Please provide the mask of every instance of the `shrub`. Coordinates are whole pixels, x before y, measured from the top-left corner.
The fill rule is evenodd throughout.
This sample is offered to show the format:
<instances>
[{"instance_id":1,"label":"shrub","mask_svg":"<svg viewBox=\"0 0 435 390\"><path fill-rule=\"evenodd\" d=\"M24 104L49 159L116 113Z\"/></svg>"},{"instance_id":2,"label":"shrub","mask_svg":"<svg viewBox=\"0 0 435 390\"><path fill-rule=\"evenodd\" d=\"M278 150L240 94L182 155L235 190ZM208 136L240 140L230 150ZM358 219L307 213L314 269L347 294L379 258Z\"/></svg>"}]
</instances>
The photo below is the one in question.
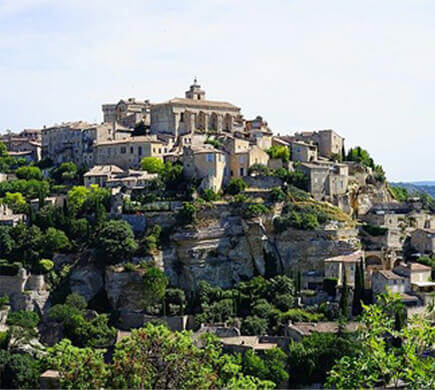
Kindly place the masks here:
<instances>
[{"instance_id":1,"label":"shrub","mask_svg":"<svg viewBox=\"0 0 435 390\"><path fill-rule=\"evenodd\" d=\"M254 217L267 214L271 212L270 211L268 207L263 204L252 204L250 205L249 205L246 211L246 216L250 217Z\"/></svg>"},{"instance_id":2,"label":"shrub","mask_svg":"<svg viewBox=\"0 0 435 390\"><path fill-rule=\"evenodd\" d=\"M36 312L21 310L17 310L19 311L14 311L8 314L7 325L14 326L19 326L28 329L32 329L36 327L39 322L39 317Z\"/></svg>"},{"instance_id":3,"label":"shrub","mask_svg":"<svg viewBox=\"0 0 435 390\"><path fill-rule=\"evenodd\" d=\"M208 202L216 201L220 199L219 194L215 193L212 189L206 189L202 191L201 197Z\"/></svg>"},{"instance_id":4,"label":"shrub","mask_svg":"<svg viewBox=\"0 0 435 390\"><path fill-rule=\"evenodd\" d=\"M210 138L207 138L205 142L203 143L208 144L209 144L213 146L218 149L222 146L222 143L218 140Z\"/></svg>"},{"instance_id":5,"label":"shrub","mask_svg":"<svg viewBox=\"0 0 435 390\"><path fill-rule=\"evenodd\" d=\"M325 317L321 314L317 313L311 313L305 310L297 308L292 308L280 316L280 320L284 323L287 323L288 321L297 322L316 322L320 321Z\"/></svg>"},{"instance_id":6,"label":"shrub","mask_svg":"<svg viewBox=\"0 0 435 390\"><path fill-rule=\"evenodd\" d=\"M270 193L271 200L274 202L282 202L286 199L286 195L284 191L281 188L277 187L272 189Z\"/></svg>"},{"instance_id":7,"label":"shrub","mask_svg":"<svg viewBox=\"0 0 435 390\"><path fill-rule=\"evenodd\" d=\"M249 198L244 194L238 194L234 196L234 202L237 203L243 203L247 202Z\"/></svg>"},{"instance_id":8,"label":"shrub","mask_svg":"<svg viewBox=\"0 0 435 390\"><path fill-rule=\"evenodd\" d=\"M73 307L81 311L82 310L86 309L87 306L87 302L85 298L81 295L77 293L73 293L69 295L68 295L65 301L65 304Z\"/></svg>"},{"instance_id":9,"label":"shrub","mask_svg":"<svg viewBox=\"0 0 435 390\"><path fill-rule=\"evenodd\" d=\"M164 165L163 161L159 158L155 157L144 157L141 161L141 166L143 170L148 172L149 173L161 173L164 169Z\"/></svg>"},{"instance_id":10,"label":"shrub","mask_svg":"<svg viewBox=\"0 0 435 390\"><path fill-rule=\"evenodd\" d=\"M15 172L15 173L18 179L30 180L33 179L38 180L42 180L42 174L41 170L37 167L29 166L25 166L18 168Z\"/></svg>"},{"instance_id":11,"label":"shrub","mask_svg":"<svg viewBox=\"0 0 435 390\"><path fill-rule=\"evenodd\" d=\"M134 264L129 262L129 263L124 264L124 268L123 266L125 272L134 272L136 270L137 266Z\"/></svg>"},{"instance_id":12,"label":"shrub","mask_svg":"<svg viewBox=\"0 0 435 390\"><path fill-rule=\"evenodd\" d=\"M0 350L6 349L9 341L9 333L6 331L2 332L0 332ZM1 372L1 367L0 370Z\"/></svg>"},{"instance_id":13,"label":"shrub","mask_svg":"<svg viewBox=\"0 0 435 390\"><path fill-rule=\"evenodd\" d=\"M10 301L9 296L5 295L1 296L0 297L0 310L3 307L8 305Z\"/></svg>"},{"instance_id":14,"label":"shrub","mask_svg":"<svg viewBox=\"0 0 435 390\"><path fill-rule=\"evenodd\" d=\"M288 147L284 146L272 146L267 152L272 159L280 159L285 162L288 162L290 159L290 151Z\"/></svg>"},{"instance_id":15,"label":"shrub","mask_svg":"<svg viewBox=\"0 0 435 390\"><path fill-rule=\"evenodd\" d=\"M54 266L54 262L48 259L41 259L38 264L37 271L38 273L45 274L52 270Z\"/></svg>"},{"instance_id":16,"label":"shrub","mask_svg":"<svg viewBox=\"0 0 435 390\"><path fill-rule=\"evenodd\" d=\"M241 331L242 335L264 335L266 332L268 326L268 322L266 319L260 318L256 316L247 316L243 321L241 327Z\"/></svg>"},{"instance_id":17,"label":"shrub","mask_svg":"<svg viewBox=\"0 0 435 390\"><path fill-rule=\"evenodd\" d=\"M183 204L179 211L178 209L177 215L176 217L179 224L184 225L195 223L196 219L196 213L197 211L195 205L189 202L183 202Z\"/></svg>"},{"instance_id":18,"label":"shrub","mask_svg":"<svg viewBox=\"0 0 435 390\"><path fill-rule=\"evenodd\" d=\"M252 166L248 168L248 174L251 175L267 175L270 173L269 168L265 165L257 163L255 164L252 165Z\"/></svg>"},{"instance_id":19,"label":"shrub","mask_svg":"<svg viewBox=\"0 0 435 390\"><path fill-rule=\"evenodd\" d=\"M402 187L393 186L389 186L389 190L395 200L402 202L403 202L407 201L409 197L409 193L407 189Z\"/></svg>"},{"instance_id":20,"label":"shrub","mask_svg":"<svg viewBox=\"0 0 435 390\"><path fill-rule=\"evenodd\" d=\"M231 179L226 188L226 192L231 195L236 195L244 191L247 187L247 185L243 179L239 178L234 178L232 179Z\"/></svg>"}]
</instances>

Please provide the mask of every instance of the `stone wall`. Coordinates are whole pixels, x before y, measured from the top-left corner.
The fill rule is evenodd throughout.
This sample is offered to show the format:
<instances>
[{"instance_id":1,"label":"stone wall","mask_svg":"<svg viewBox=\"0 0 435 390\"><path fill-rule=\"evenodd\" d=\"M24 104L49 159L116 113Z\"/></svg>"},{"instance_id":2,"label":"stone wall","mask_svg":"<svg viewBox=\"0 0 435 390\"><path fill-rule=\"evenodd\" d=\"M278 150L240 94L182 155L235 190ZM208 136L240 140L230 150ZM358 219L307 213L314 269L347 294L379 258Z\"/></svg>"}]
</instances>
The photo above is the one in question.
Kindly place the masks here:
<instances>
[{"instance_id":1,"label":"stone wall","mask_svg":"<svg viewBox=\"0 0 435 390\"><path fill-rule=\"evenodd\" d=\"M7 295L9 296L16 293L21 293L24 291L27 280L29 276L25 269L21 268L18 272L18 274L14 276L0 275L0 295Z\"/></svg>"},{"instance_id":2,"label":"stone wall","mask_svg":"<svg viewBox=\"0 0 435 390\"><path fill-rule=\"evenodd\" d=\"M243 177L243 179L248 186L249 187L253 188L268 189L276 187L281 187L282 183L281 179L275 176L247 176Z\"/></svg>"},{"instance_id":3,"label":"stone wall","mask_svg":"<svg viewBox=\"0 0 435 390\"><path fill-rule=\"evenodd\" d=\"M134 328L139 328L143 327L146 323L151 322L161 322L166 324L170 330L175 331L181 331L186 330L187 325L188 317L187 315L181 316L166 316L168 317L160 316L162 317L148 315L142 312L134 311L121 311L118 323L119 328L123 330L128 330Z\"/></svg>"}]
</instances>

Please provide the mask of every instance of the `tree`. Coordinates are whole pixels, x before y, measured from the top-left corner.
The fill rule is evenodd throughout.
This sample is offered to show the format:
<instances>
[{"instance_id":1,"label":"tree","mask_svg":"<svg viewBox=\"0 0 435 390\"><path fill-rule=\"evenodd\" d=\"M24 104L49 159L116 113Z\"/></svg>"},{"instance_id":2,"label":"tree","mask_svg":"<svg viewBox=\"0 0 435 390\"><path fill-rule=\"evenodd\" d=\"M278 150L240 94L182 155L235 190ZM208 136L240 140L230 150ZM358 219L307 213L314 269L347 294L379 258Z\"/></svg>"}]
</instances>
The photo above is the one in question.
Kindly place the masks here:
<instances>
[{"instance_id":1,"label":"tree","mask_svg":"<svg viewBox=\"0 0 435 390\"><path fill-rule=\"evenodd\" d=\"M189 202L183 202L182 206L178 211L176 217L179 224L183 225L194 224L196 221L196 210L197 212L195 205Z\"/></svg>"},{"instance_id":2,"label":"tree","mask_svg":"<svg viewBox=\"0 0 435 390\"><path fill-rule=\"evenodd\" d=\"M59 372L59 381L60 388L69 389L87 389L92 388L94 389L106 387L106 380L109 373L106 365L104 361L103 351L92 348L79 348L72 345L71 341L67 339L63 339L53 347L48 350L49 355L47 359L48 365Z\"/></svg>"},{"instance_id":3,"label":"tree","mask_svg":"<svg viewBox=\"0 0 435 390\"><path fill-rule=\"evenodd\" d=\"M435 359L427 352L432 349L435 338L435 331L429 320L421 316L413 316L410 320L408 326L396 330L396 321L393 308L399 299L397 295L383 294L378 297L378 303L374 305L363 305L362 325L358 338L362 346L354 356L343 356L330 371L327 383L330 387L339 388L367 388L391 386L396 388L400 381L404 382L408 388L433 388L435 383L434 375ZM392 341L397 338L401 340L400 346L394 346Z\"/></svg>"},{"instance_id":4,"label":"tree","mask_svg":"<svg viewBox=\"0 0 435 390\"><path fill-rule=\"evenodd\" d=\"M42 180L42 174L41 170L37 167L31 166L25 166L18 168L15 172L15 173L18 179L31 180L29 179Z\"/></svg>"},{"instance_id":5,"label":"tree","mask_svg":"<svg viewBox=\"0 0 435 390\"><path fill-rule=\"evenodd\" d=\"M340 312L343 318L348 319L349 315L349 288L347 285L347 281L346 270L344 270L343 273L343 278L341 291L341 295L339 303Z\"/></svg>"},{"instance_id":6,"label":"tree","mask_svg":"<svg viewBox=\"0 0 435 390\"><path fill-rule=\"evenodd\" d=\"M104 261L110 264L115 264L130 258L138 248L138 244L135 240L131 226L126 221L116 220L111 220L103 224L103 226L97 237L96 243L97 247L100 251Z\"/></svg>"},{"instance_id":7,"label":"tree","mask_svg":"<svg viewBox=\"0 0 435 390\"><path fill-rule=\"evenodd\" d=\"M52 227L49 227L44 235L43 242L43 256L50 257L54 254L52 253L64 250L70 247L70 242L68 238L65 233L61 230L56 229Z\"/></svg>"},{"instance_id":8,"label":"tree","mask_svg":"<svg viewBox=\"0 0 435 390\"><path fill-rule=\"evenodd\" d=\"M156 157L144 157L141 161L141 166L143 170L148 172L149 173L160 173L164 170L165 166L163 162L160 158Z\"/></svg>"},{"instance_id":9,"label":"tree","mask_svg":"<svg viewBox=\"0 0 435 390\"><path fill-rule=\"evenodd\" d=\"M280 159L284 162L288 162L290 159L290 150L288 147L284 146L272 146L267 152L272 159Z\"/></svg>"},{"instance_id":10,"label":"tree","mask_svg":"<svg viewBox=\"0 0 435 390\"><path fill-rule=\"evenodd\" d=\"M52 171L52 176L56 183L60 184L66 182L71 182L77 178L78 174L78 169L76 165L72 162L67 162L63 163L57 168Z\"/></svg>"},{"instance_id":11,"label":"tree","mask_svg":"<svg viewBox=\"0 0 435 390\"><path fill-rule=\"evenodd\" d=\"M229 182L226 188L226 192L231 195L236 195L242 192L247 188L247 184L246 183L243 179L239 178L234 178L229 181Z\"/></svg>"},{"instance_id":12,"label":"tree","mask_svg":"<svg viewBox=\"0 0 435 390\"><path fill-rule=\"evenodd\" d=\"M361 268L360 264L356 264L355 273L355 283L352 309L353 315L358 315L362 312L362 307L361 302L363 297L364 291L364 276L360 273L364 271Z\"/></svg>"},{"instance_id":13,"label":"tree","mask_svg":"<svg viewBox=\"0 0 435 390\"><path fill-rule=\"evenodd\" d=\"M145 295L144 300L147 305L153 305L161 302L165 295L166 287L168 283L168 280L164 273L159 269L155 267L151 267L145 274L143 278L144 291Z\"/></svg>"},{"instance_id":14,"label":"tree","mask_svg":"<svg viewBox=\"0 0 435 390\"><path fill-rule=\"evenodd\" d=\"M78 310L82 311L82 310L86 309L87 305L87 302L85 298L81 295L77 293L73 293L69 295L68 295L65 301L65 304L74 307Z\"/></svg>"},{"instance_id":15,"label":"tree","mask_svg":"<svg viewBox=\"0 0 435 390\"><path fill-rule=\"evenodd\" d=\"M23 195L19 192L13 193L7 192L3 200L3 203L10 207L14 213L25 213L27 210L27 204L25 199Z\"/></svg>"},{"instance_id":16,"label":"tree","mask_svg":"<svg viewBox=\"0 0 435 390\"><path fill-rule=\"evenodd\" d=\"M41 366L39 361L27 354L10 354L5 351L0 351L2 356L0 358L0 382L1 388L5 388L26 389L39 388L39 379L41 372Z\"/></svg>"},{"instance_id":17,"label":"tree","mask_svg":"<svg viewBox=\"0 0 435 390\"><path fill-rule=\"evenodd\" d=\"M134 137L144 135L148 134L147 133L148 128L145 124L144 121L141 121L135 125L134 130L132 136Z\"/></svg>"},{"instance_id":18,"label":"tree","mask_svg":"<svg viewBox=\"0 0 435 390\"><path fill-rule=\"evenodd\" d=\"M172 164L171 162L167 162L164 165L164 169L160 173L160 178L164 183L167 190L176 190L180 187L185 184L185 180L183 172L184 172L184 166L178 163Z\"/></svg>"},{"instance_id":19,"label":"tree","mask_svg":"<svg viewBox=\"0 0 435 390\"><path fill-rule=\"evenodd\" d=\"M243 335L264 335L266 332L268 325L268 321L265 319L260 318L256 316L248 316L243 320L242 325L240 330Z\"/></svg>"}]
</instances>

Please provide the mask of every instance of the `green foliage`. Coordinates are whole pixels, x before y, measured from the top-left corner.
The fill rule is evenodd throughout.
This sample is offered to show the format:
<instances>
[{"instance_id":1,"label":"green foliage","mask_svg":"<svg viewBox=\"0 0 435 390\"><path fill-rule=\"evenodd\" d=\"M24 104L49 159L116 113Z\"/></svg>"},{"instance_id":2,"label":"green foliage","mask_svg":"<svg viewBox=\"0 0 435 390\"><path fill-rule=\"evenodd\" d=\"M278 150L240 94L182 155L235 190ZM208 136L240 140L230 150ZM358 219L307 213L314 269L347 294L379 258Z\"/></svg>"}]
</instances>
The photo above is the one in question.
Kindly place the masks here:
<instances>
[{"instance_id":1,"label":"green foliage","mask_svg":"<svg viewBox=\"0 0 435 390\"><path fill-rule=\"evenodd\" d=\"M364 297L364 270L362 262L356 264L354 281L355 280L352 309L352 314L356 316L357 315L361 314L362 310L362 301Z\"/></svg>"},{"instance_id":2,"label":"green foliage","mask_svg":"<svg viewBox=\"0 0 435 390\"><path fill-rule=\"evenodd\" d=\"M290 171L286 169L282 168L279 169L274 173L290 186L293 186L301 190L306 191L308 187L308 182L309 182L308 178L302 171L298 170L294 171Z\"/></svg>"},{"instance_id":3,"label":"green foliage","mask_svg":"<svg viewBox=\"0 0 435 390\"><path fill-rule=\"evenodd\" d=\"M246 216L251 218L253 217L257 217L263 215L269 214L270 213L270 209L266 206L264 204L258 203L257 204L253 204L249 205L246 211Z\"/></svg>"},{"instance_id":4,"label":"green foliage","mask_svg":"<svg viewBox=\"0 0 435 390\"><path fill-rule=\"evenodd\" d=\"M91 388L95 389L105 387L107 377L109 373L106 365L104 361L103 351L92 348L85 348L83 349L73 346L70 340L64 339L48 350L49 354L47 360L47 364L53 369L59 371L59 381L60 388L67 389L87 389Z\"/></svg>"},{"instance_id":5,"label":"green foliage","mask_svg":"<svg viewBox=\"0 0 435 390\"><path fill-rule=\"evenodd\" d=\"M110 193L109 189L105 188L100 188L96 185L91 185L90 188L83 186L75 186L69 191L67 195L68 209L70 213L74 216L78 214L85 214L95 212L97 205L102 204L107 207L110 203Z\"/></svg>"},{"instance_id":6,"label":"green foliage","mask_svg":"<svg viewBox=\"0 0 435 390\"><path fill-rule=\"evenodd\" d=\"M27 354L12 354L4 350L0 350L0 386L5 389L11 388L20 389L26 389L39 388L39 377L42 371L40 362L36 359Z\"/></svg>"},{"instance_id":7,"label":"green foliage","mask_svg":"<svg viewBox=\"0 0 435 390\"><path fill-rule=\"evenodd\" d=\"M38 269L39 273L44 274L45 274L52 270L54 266L54 262L48 259L41 259L38 264Z\"/></svg>"},{"instance_id":8,"label":"green foliage","mask_svg":"<svg viewBox=\"0 0 435 390\"><path fill-rule=\"evenodd\" d=\"M397 330L396 321L393 309L399 301L399 297L384 294L378 297L378 304L363 307L364 311L362 317L363 326L359 333L360 347L355 355L342 357L330 371L327 384L331 387L338 388L367 388L391 386L396 388L401 380L410 388L433 388L435 375L435 361L433 356L429 353L435 340L435 331L429 320L421 316L413 316L407 325Z\"/></svg>"},{"instance_id":9,"label":"green foliage","mask_svg":"<svg viewBox=\"0 0 435 390\"><path fill-rule=\"evenodd\" d=\"M42 174L41 170L37 167L31 166L25 166L18 168L15 172L15 173L18 179L30 180L33 179L38 180L42 180Z\"/></svg>"},{"instance_id":10,"label":"green foliage","mask_svg":"<svg viewBox=\"0 0 435 390\"><path fill-rule=\"evenodd\" d=\"M21 264L19 263L11 263L13 264L7 263L7 261L6 260L2 260L1 262L0 260L0 275L13 276L17 275L18 272L21 266Z\"/></svg>"},{"instance_id":11,"label":"green foliage","mask_svg":"<svg viewBox=\"0 0 435 390\"><path fill-rule=\"evenodd\" d=\"M360 163L365 166L370 167L374 169L375 165L373 160L370 156L368 152L362 148L358 146L354 148L350 148L346 157L346 161L354 161Z\"/></svg>"},{"instance_id":12,"label":"green foliage","mask_svg":"<svg viewBox=\"0 0 435 390\"><path fill-rule=\"evenodd\" d=\"M9 296L5 295L1 295L3 296L0 296L0 308L4 308L3 307L8 305L10 302Z\"/></svg>"},{"instance_id":13,"label":"green foliage","mask_svg":"<svg viewBox=\"0 0 435 390\"><path fill-rule=\"evenodd\" d=\"M0 331L0 351L3 350L7 349L7 347L9 340L9 332L5 331ZM1 367L0 370L1 372ZM0 382L1 384L1 379ZM1 305L0 307L1 309Z\"/></svg>"},{"instance_id":14,"label":"green foliage","mask_svg":"<svg viewBox=\"0 0 435 390\"><path fill-rule=\"evenodd\" d=\"M304 337L300 342L293 342L289 345L288 360L291 387L302 386L306 386L315 383L324 383L328 373L337 361L344 356L354 355L358 347L353 336L347 335L338 335L330 333L313 333L312 335Z\"/></svg>"},{"instance_id":15,"label":"green foliage","mask_svg":"<svg viewBox=\"0 0 435 390\"><path fill-rule=\"evenodd\" d=\"M69 295L68 295L65 301L65 304L69 306L73 307L80 311L84 310L87 306L87 302L85 298L79 294L77 293L73 293Z\"/></svg>"},{"instance_id":16,"label":"green foliage","mask_svg":"<svg viewBox=\"0 0 435 390\"><path fill-rule=\"evenodd\" d=\"M164 169L160 173L160 177L165 185L166 190L176 190L185 183L183 171L184 171L183 165L177 163L173 164L167 161L164 165Z\"/></svg>"},{"instance_id":17,"label":"green foliage","mask_svg":"<svg viewBox=\"0 0 435 390\"><path fill-rule=\"evenodd\" d=\"M96 244L101 253L101 256L107 264L115 264L130 258L138 248L138 244L135 240L131 226L126 221L116 220L111 220L103 224L101 231L99 233Z\"/></svg>"},{"instance_id":18,"label":"green foliage","mask_svg":"<svg viewBox=\"0 0 435 390\"><path fill-rule=\"evenodd\" d=\"M51 256L55 252L64 251L70 247L70 243L68 238L64 232L60 230L51 227L49 227L44 235L43 242L43 255L47 257Z\"/></svg>"},{"instance_id":19,"label":"green foliage","mask_svg":"<svg viewBox=\"0 0 435 390\"><path fill-rule=\"evenodd\" d=\"M229 181L229 182L226 188L226 192L231 195L236 195L242 192L247 188L247 184L246 183L243 179L239 178L234 178Z\"/></svg>"},{"instance_id":20,"label":"green foliage","mask_svg":"<svg viewBox=\"0 0 435 390\"><path fill-rule=\"evenodd\" d=\"M167 288L165 293L164 302L166 306L165 312L169 315L184 315L184 309L186 305L186 298L185 293L182 289L176 288Z\"/></svg>"},{"instance_id":21,"label":"green foliage","mask_svg":"<svg viewBox=\"0 0 435 390\"><path fill-rule=\"evenodd\" d=\"M136 271L137 267L135 264L131 263L125 263L123 267L125 272L132 272Z\"/></svg>"},{"instance_id":22,"label":"green foliage","mask_svg":"<svg viewBox=\"0 0 435 390\"><path fill-rule=\"evenodd\" d=\"M419 263L426 265L430 267L435 268L435 257L431 257L427 255L422 255L424 256L420 256L416 261Z\"/></svg>"},{"instance_id":23,"label":"green foliage","mask_svg":"<svg viewBox=\"0 0 435 390\"><path fill-rule=\"evenodd\" d=\"M145 293L144 300L146 305L152 305L158 303L160 303L165 295L166 288L168 284L168 280L163 271L155 267L152 267L147 271L143 277L144 295Z\"/></svg>"},{"instance_id":24,"label":"green foliage","mask_svg":"<svg viewBox=\"0 0 435 390\"><path fill-rule=\"evenodd\" d=\"M66 163L62 163L59 167L52 170L51 175L57 184L68 183L74 181L78 176L78 169L76 165L72 162L64 162Z\"/></svg>"},{"instance_id":25,"label":"green foliage","mask_svg":"<svg viewBox=\"0 0 435 390\"><path fill-rule=\"evenodd\" d=\"M390 192L394 199L400 202L404 202L407 201L410 195L407 189L402 187L394 186L389 186L388 188Z\"/></svg>"},{"instance_id":26,"label":"green foliage","mask_svg":"<svg viewBox=\"0 0 435 390\"><path fill-rule=\"evenodd\" d=\"M32 199L36 198L41 199L46 197L49 193L49 183L46 181L41 181L33 179L29 180L10 180L0 183L0 197L4 197L7 192L14 193L20 193L27 199Z\"/></svg>"},{"instance_id":27,"label":"green foliage","mask_svg":"<svg viewBox=\"0 0 435 390\"><path fill-rule=\"evenodd\" d=\"M367 233L370 235L375 237L385 235L388 230L388 228L376 225L366 223L362 225L362 229Z\"/></svg>"},{"instance_id":28,"label":"green foliage","mask_svg":"<svg viewBox=\"0 0 435 390\"><path fill-rule=\"evenodd\" d=\"M268 323L267 319L260 318L256 316L247 316L243 321L240 330L243 336L244 335L265 335L268 327Z\"/></svg>"},{"instance_id":29,"label":"green foliage","mask_svg":"<svg viewBox=\"0 0 435 390\"><path fill-rule=\"evenodd\" d=\"M284 146L272 146L267 152L272 159L280 159L284 162L289 162L290 158L290 151L288 147Z\"/></svg>"},{"instance_id":30,"label":"green foliage","mask_svg":"<svg viewBox=\"0 0 435 390\"><path fill-rule=\"evenodd\" d=\"M287 311L280 316L280 321L283 323L287 323L288 321L297 322L318 322L323 320L324 318L323 314L317 313L312 313L303 309L297 308L292 308Z\"/></svg>"},{"instance_id":31,"label":"green foliage","mask_svg":"<svg viewBox=\"0 0 435 390\"><path fill-rule=\"evenodd\" d=\"M255 164L254 164L248 168L248 174L252 176L253 175L261 175L263 176L271 174L269 169L266 165L258 163L257 163Z\"/></svg>"},{"instance_id":32,"label":"green foliage","mask_svg":"<svg viewBox=\"0 0 435 390\"><path fill-rule=\"evenodd\" d=\"M274 189L273 187L270 193L271 200L274 202L281 202L285 201L287 197L285 192L280 188L279 187L275 187Z\"/></svg>"},{"instance_id":33,"label":"green foliage","mask_svg":"<svg viewBox=\"0 0 435 390\"><path fill-rule=\"evenodd\" d=\"M202 198L208 202L211 202L219 200L220 198L219 194L215 193L212 189L206 189L202 191L201 196Z\"/></svg>"},{"instance_id":34,"label":"green foliage","mask_svg":"<svg viewBox=\"0 0 435 390\"><path fill-rule=\"evenodd\" d=\"M23 328L30 329L34 328L38 325L39 321L39 316L34 312L22 310L17 310L19 311L14 311L9 313L7 319L7 325L12 326L19 326Z\"/></svg>"},{"instance_id":35,"label":"green foliage","mask_svg":"<svg viewBox=\"0 0 435 390\"><path fill-rule=\"evenodd\" d=\"M221 148L222 147L222 143L218 140L214 139L208 137L204 143L207 144L209 144L213 146L217 149Z\"/></svg>"},{"instance_id":36,"label":"green foliage","mask_svg":"<svg viewBox=\"0 0 435 390\"><path fill-rule=\"evenodd\" d=\"M164 171L165 166L163 162L160 158L156 157L144 157L141 161L141 166L143 170L148 172L149 173L160 173Z\"/></svg>"},{"instance_id":37,"label":"green foliage","mask_svg":"<svg viewBox=\"0 0 435 390\"><path fill-rule=\"evenodd\" d=\"M182 206L178 211L176 217L179 224L182 225L194 224L196 221L196 214L197 210L194 204L193 204L189 202L183 202Z\"/></svg>"},{"instance_id":38,"label":"green foliage","mask_svg":"<svg viewBox=\"0 0 435 390\"><path fill-rule=\"evenodd\" d=\"M13 193L7 192L2 200L2 204L3 203L9 207L15 213L26 213L28 207L26 201L24 197L21 193L17 192L18 193Z\"/></svg>"}]
</instances>

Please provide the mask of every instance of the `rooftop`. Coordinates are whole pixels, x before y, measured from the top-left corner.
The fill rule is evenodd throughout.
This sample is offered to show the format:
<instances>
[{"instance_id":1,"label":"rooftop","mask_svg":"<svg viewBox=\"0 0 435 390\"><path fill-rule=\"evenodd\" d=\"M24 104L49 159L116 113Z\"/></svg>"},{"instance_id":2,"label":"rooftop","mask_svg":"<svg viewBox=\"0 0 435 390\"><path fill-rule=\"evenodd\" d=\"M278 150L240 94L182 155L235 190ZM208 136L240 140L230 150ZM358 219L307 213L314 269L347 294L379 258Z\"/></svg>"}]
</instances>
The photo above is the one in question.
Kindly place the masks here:
<instances>
[{"instance_id":1,"label":"rooftop","mask_svg":"<svg viewBox=\"0 0 435 390\"><path fill-rule=\"evenodd\" d=\"M160 103L153 105L153 107L170 104L179 105L183 105L195 107L212 108L214 107L225 108L236 111L240 111L240 108L228 102L219 101L203 100L198 100L186 98L175 98L168 101Z\"/></svg>"},{"instance_id":2,"label":"rooftop","mask_svg":"<svg viewBox=\"0 0 435 390\"><path fill-rule=\"evenodd\" d=\"M354 263L358 262L362 259L363 253L361 250L359 250L349 254L341 255L325 259L324 262L343 262Z\"/></svg>"},{"instance_id":3,"label":"rooftop","mask_svg":"<svg viewBox=\"0 0 435 390\"><path fill-rule=\"evenodd\" d=\"M316 323L308 322L299 322L295 323L289 323L288 327L292 328L300 333L305 336L308 336L315 332L320 333L337 333L339 330L339 326L338 322L320 322ZM362 325L358 322L350 322L345 324L345 331L350 332L354 332Z\"/></svg>"},{"instance_id":4,"label":"rooftop","mask_svg":"<svg viewBox=\"0 0 435 390\"><path fill-rule=\"evenodd\" d=\"M278 345L275 343L261 343L258 336L239 336L235 337L224 337L219 340L225 345L238 345L250 347L256 350L265 350L274 348Z\"/></svg>"},{"instance_id":5,"label":"rooftop","mask_svg":"<svg viewBox=\"0 0 435 390\"><path fill-rule=\"evenodd\" d=\"M406 279L402 277L392 271L388 270L378 270L378 271L374 273L374 274L378 273L384 277L385 279L392 280L404 280Z\"/></svg>"},{"instance_id":6,"label":"rooftop","mask_svg":"<svg viewBox=\"0 0 435 390\"><path fill-rule=\"evenodd\" d=\"M125 172L121 168L115 165L96 165L83 175L85 176L83 177L96 176L105 176L109 174L114 174L121 173Z\"/></svg>"},{"instance_id":7,"label":"rooftop","mask_svg":"<svg viewBox=\"0 0 435 390\"><path fill-rule=\"evenodd\" d=\"M139 136L122 139L118 140L114 140L98 142L94 146L109 145L123 144L134 143L141 143L145 142L156 143L167 143L166 141L157 139L158 138L154 135L148 135L144 136Z\"/></svg>"}]
</instances>

